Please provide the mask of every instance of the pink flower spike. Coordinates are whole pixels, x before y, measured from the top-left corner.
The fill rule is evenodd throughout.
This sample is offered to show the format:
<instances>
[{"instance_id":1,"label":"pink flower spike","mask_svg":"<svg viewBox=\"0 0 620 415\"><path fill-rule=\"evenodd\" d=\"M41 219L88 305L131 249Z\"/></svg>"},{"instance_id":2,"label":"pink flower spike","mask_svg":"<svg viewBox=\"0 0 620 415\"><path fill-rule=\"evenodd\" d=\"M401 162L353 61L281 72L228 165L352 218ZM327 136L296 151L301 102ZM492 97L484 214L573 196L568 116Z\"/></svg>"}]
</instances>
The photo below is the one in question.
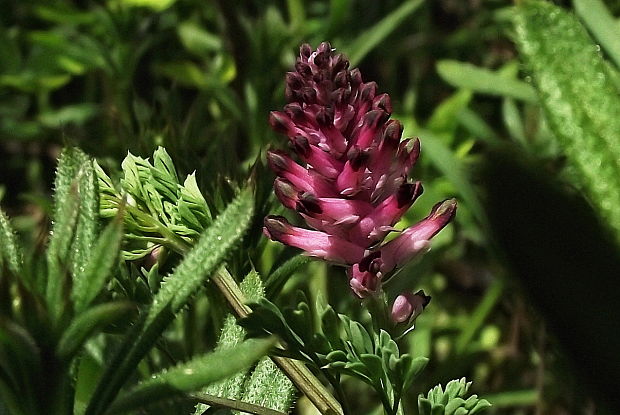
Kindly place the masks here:
<instances>
[{"instance_id":1,"label":"pink flower spike","mask_svg":"<svg viewBox=\"0 0 620 415\"><path fill-rule=\"evenodd\" d=\"M343 163L333 158L326 152L315 146L310 144L307 138L299 135L291 139L291 141L297 153L303 160L314 168L319 173L329 179L333 179L337 177L342 169Z\"/></svg>"},{"instance_id":2,"label":"pink flower spike","mask_svg":"<svg viewBox=\"0 0 620 415\"><path fill-rule=\"evenodd\" d=\"M399 295L395 300L392 307L391 316L392 321L396 324L406 322L410 325L419 316L431 300L431 296L426 296L423 290L421 290L416 293L407 292Z\"/></svg>"},{"instance_id":3,"label":"pink flower spike","mask_svg":"<svg viewBox=\"0 0 620 415\"><path fill-rule=\"evenodd\" d=\"M363 246L367 247L384 238L390 231L394 230L393 227L423 192L423 188L420 182L414 183L403 183L396 193L391 195L377 206L370 214L362 218L354 228L350 232L351 240Z\"/></svg>"},{"instance_id":4,"label":"pink flower spike","mask_svg":"<svg viewBox=\"0 0 620 415\"><path fill-rule=\"evenodd\" d=\"M449 223L456 213L457 205L455 199L449 199L434 206L430 214L425 219L402 232L400 235L380 248L383 264L381 268L382 272L387 273L391 271L395 268L401 266L420 254L424 253L430 249L430 239L435 235Z\"/></svg>"},{"instance_id":5,"label":"pink flower spike","mask_svg":"<svg viewBox=\"0 0 620 415\"><path fill-rule=\"evenodd\" d=\"M336 53L329 43L323 42L314 50L308 45L302 45L293 71L286 74L286 104L282 110L270 113L270 124L275 131L285 134L299 159L299 163L282 151L268 151L267 160L278 177L274 184L275 194L284 206L300 214L309 229L294 227L281 217L266 217L265 232L271 239L305 250L307 254L347 265L350 287L358 297L370 296L381 290L381 278L414 257L429 249L430 239L448 223L454 215L456 204L453 200L438 204L426 219L404 231L389 243L383 243L384 239L422 192L422 184L408 182L409 173L420 155L420 143L418 139L401 140L404 126L397 120L390 120L392 105L389 95L379 92L376 82L364 82L359 69L349 69L349 62L344 55Z\"/></svg>"},{"instance_id":6,"label":"pink flower spike","mask_svg":"<svg viewBox=\"0 0 620 415\"><path fill-rule=\"evenodd\" d=\"M264 233L271 239L304 250L307 255L322 258L326 260L342 264L352 264L360 261L364 255L364 248L358 246L341 238L323 232L305 229L293 226L283 217L279 216L267 216L264 221Z\"/></svg>"},{"instance_id":7,"label":"pink flower spike","mask_svg":"<svg viewBox=\"0 0 620 415\"><path fill-rule=\"evenodd\" d=\"M275 171L277 175L287 180L294 186L303 191L310 192L324 197L336 196L332 186L328 184L324 178L320 176L315 172L314 173L304 168L295 162L287 155L280 151L268 151L267 158L271 169Z\"/></svg>"}]
</instances>

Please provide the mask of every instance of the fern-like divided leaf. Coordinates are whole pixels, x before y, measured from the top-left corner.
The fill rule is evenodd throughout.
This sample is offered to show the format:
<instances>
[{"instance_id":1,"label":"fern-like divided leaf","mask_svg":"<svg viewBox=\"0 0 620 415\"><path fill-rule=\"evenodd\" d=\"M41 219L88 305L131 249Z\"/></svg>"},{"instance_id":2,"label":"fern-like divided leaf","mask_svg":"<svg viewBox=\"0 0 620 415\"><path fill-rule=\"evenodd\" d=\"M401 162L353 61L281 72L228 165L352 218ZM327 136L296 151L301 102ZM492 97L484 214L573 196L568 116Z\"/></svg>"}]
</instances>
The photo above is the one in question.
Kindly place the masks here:
<instances>
[{"instance_id":1,"label":"fern-like divided leaf","mask_svg":"<svg viewBox=\"0 0 620 415\"><path fill-rule=\"evenodd\" d=\"M179 312L217 269L240 240L250 223L253 213L253 197L250 189L243 190L205 232L194 247L170 276L166 277L155 297L151 306L142 323L138 325L132 334L128 336L115 358L104 374L87 410L87 414L101 414L114 397L128 376Z\"/></svg>"},{"instance_id":2,"label":"fern-like divided leaf","mask_svg":"<svg viewBox=\"0 0 620 415\"><path fill-rule=\"evenodd\" d=\"M100 195L100 214L104 217L114 217L126 198L125 223L127 242L122 253L123 258L127 260L135 260L147 255L161 244L182 254L198 239L200 235L213 221L211 210L198 188L194 174L188 175L184 182L180 184L174 165L164 148L160 147L154 153L152 161L128 154L122 163L122 176L118 190L107 174L97 165L96 170L99 181Z\"/></svg>"},{"instance_id":3,"label":"fern-like divided leaf","mask_svg":"<svg viewBox=\"0 0 620 415\"><path fill-rule=\"evenodd\" d=\"M407 354L401 355L398 346L387 332L382 331L378 334L372 334L361 324L337 313L319 297L316 306L316 313L311 313L307 298L300 292L297 308L280 310L272 303L265 299L250 305L253 311L249 316L241 320L240 324L247 330L249 336L260 336L275 334L289 347L280 353L298 359L325 371L327 378L334 382L334 375L344 374L358 378L375 389L381 397L385 408L390 414L395 407L393 399L398 399L405 390L426 366L428 359L424 357L413 358Z\"/></svg>"},{"instance_id":4,"label":"fern-like divided leaf","mask_svg":"<svg viewBox=\"0 0 620 415\"><path fill-rule=\"evenodd\" d=\"M186 392L195 391L209 384L227 377L250 366L267 353L274 344L274 339L250 339L232 348L219 350L209 354L195 358L188 362L180 364L155 375L150 379L141 383L131 391L120 397L112 405L107 413L117 413L140 408L161 400L177 396Z\"/></svg>"},{"instance_id":5,"label":"fern-like divided leaf","mask_svg":"<svg viewBox=\"0 0 620 415\"><path fill-rule=\"evenodd\" d=\"M466 399L466 396L471 385L471 382L467 382L464 377L459 380L452 380L446 386L445 390L439 385L430 390L425 398L421 393L418 398L419 415L473 415L481 413L492 405L484 399L479 399L475 394Z\"/></svg>"},{"instance_id":6,"label":"fern-like divided leaf","mask_svg":"<svg viewBox=\"0 0 620 415\"><path fill-rule=\"evenodd\" d=\"M597 46L593 43L586 31L574 16L549 2L528 0L523 2L517 9L516 20L517 40L523 57L530 70L548 121L567 157L575 180L594 204L601 216L611 227L620 241L620 191L620 97L611 68L602 58ZM575 76L575 68L579 68L579 76Z\"/></svg>"}]
</instances>

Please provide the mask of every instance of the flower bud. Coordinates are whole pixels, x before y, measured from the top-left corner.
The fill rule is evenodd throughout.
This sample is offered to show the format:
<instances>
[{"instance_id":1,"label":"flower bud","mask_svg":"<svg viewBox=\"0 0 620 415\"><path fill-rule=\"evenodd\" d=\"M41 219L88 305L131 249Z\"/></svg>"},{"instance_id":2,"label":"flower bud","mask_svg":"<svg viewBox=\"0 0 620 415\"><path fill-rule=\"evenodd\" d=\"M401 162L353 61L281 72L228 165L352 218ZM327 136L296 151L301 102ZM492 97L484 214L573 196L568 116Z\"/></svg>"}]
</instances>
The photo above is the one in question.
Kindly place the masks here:
<instances>
[{"instance_id":1,"label":"flower bud","mask_svg":"<svg viewBox=\"0 0 620 415\"><path fill-rule=\"evenodd\" d=\"M392 307L391 316L392 321L396 324L406 322L409 326L418 317L431 300L431 297L426 295L423 290L420 290L414 294L410 292L407 292L399 295L395 300Z\"/></svg>"}]
</instances>

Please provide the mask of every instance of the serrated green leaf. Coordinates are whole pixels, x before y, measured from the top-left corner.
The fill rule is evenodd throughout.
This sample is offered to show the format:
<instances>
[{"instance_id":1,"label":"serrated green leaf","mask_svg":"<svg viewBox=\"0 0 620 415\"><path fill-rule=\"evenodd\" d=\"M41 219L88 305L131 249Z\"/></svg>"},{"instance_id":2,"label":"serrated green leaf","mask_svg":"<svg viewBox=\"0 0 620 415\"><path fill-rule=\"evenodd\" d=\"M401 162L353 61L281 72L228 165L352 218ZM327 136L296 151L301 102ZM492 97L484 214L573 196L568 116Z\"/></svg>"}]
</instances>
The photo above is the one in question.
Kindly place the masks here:
<instances>
[{"instance_id":1,"label":"serrated green leaf","mask_svg":"<svg viewBox=\"0 0 620 415\"><path fill-rule=\"evenodd\" d=\"M118 392L127 375L133 371L140 360L191 297L218 268L242 237L249 224L253 214L253 198L250 188L240 193L216 219L172 274L163 281L145 318L143 327L132 336L128 336L126 342L132 345L121 348L114 365L110 365L104 374L86 412L90 415L101 413Z\"/></svg>"},{"instance_id":2,"label":"serrated green leaf","mask_svg":"<svg viewBox=\"0 0 620 415\"><path fill-rule=\"evenodd\" d=\"M178 396L185 392L195 391L211 383L229 376L249 366L267 353L274 344L274 339L250 339L231 349L221 350L195 358L188 362L180 364L155 375L150 379L141 383L131 391L118 398L109 408L108 413L117 413L139 408L146 406L154 402Z\"/></svg>"},{"instance_id":3,"label":"serrated green leaf","mask_svg":"<svg viewBox=\"0 0 620 415\"><path fill-rule=\"evenodd\" d=\"M114 220L106 227L97 240L95 245L91 253L85 260L86 264L83 273L76 276L72 289L72 294L75 310L78 314L84 310L97 295L101 290L110 276L112 271L118 260L123 233L122 232L122 219L120 218Z\"/></svg>"},{"instance_id":4,"label":"serrated green leaf","mask_svg":"<svg viewBox=\"0 0 620 415\"><path fill-rule=\"evenodd\" d=\"M503 76L500 74L484 68L477 67L471 64L452 60L442 60L437 63L437 70L442 79L453 86L460 88L468 89L478 93L514 98L528 102L537 102L536 94L533 88L525 82Z\"/></svg>"},{"instance_id":5,"label":"serrated green leaf","mask_svg":"<svg viewBox=\"0 0 620 415\"><path fill-rule=\"evenodd\" d=\"M22 266L23 256L20 245L17 243L16 236L10 224L8 219L2 210L0 210L0 269L5 261L9 270L16 275L20 274Z\"/></svg>"},{"instance_id":6,"label":"serrated green leaf","mask_svg":"<svg viewBox=\"0 0 620 415\"><path fill-rule=\"evenodd\" d=\"M124 317L133 310L135 310L135 306L127 302L114 302L95 306L77 315L63 334L58 344L56 355L62 362L69 362L75 355L89 338L100 329Z\"/></svg>"},{"instance_id":7,"label":"serrated green leaf","mask_svg":"<svg viewBox=\"0 0 620 415\"><path fill-rule=\"evenodd\" d=\"M522 56L530 70L548 121L559 146L563 148L571 166L575 171L574 178L598 210L599 214L615 232L620 241L620 210L616 208L620 201L620 94L608 67L583 27L574 16L551 3L539 1L525 1L518 7L515 22L518 43ZM579 68L579 76L575 76L575 68Z\"/></svg>"},{"instance_id":8,"label":"serrated green leaf","mask_svg":"<svg viewBox=\"0 0 620 415\"><path fill-rule=\"evenodd\" d=\"M47 251L48 274L47 279L46 296L46 300L52 316L55 319L59 317L66 303L64 296L64 292L70 280L68 259L70 254L70 249L79 215L79 202L77 194L77 186L72 186L70 190L63 191L63 196L58 198L57 203L61 203L60 207L56 208L56 218L53 227Z\"/></svg>"}]
</instances>

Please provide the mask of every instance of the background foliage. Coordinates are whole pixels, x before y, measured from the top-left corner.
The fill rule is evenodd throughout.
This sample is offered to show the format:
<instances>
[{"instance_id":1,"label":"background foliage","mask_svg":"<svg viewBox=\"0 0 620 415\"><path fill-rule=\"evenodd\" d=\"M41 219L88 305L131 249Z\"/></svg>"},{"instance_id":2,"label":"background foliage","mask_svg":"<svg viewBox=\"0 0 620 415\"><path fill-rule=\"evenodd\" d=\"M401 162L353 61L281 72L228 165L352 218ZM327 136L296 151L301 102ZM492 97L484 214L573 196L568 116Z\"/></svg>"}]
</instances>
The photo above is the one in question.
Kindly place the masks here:
<instances>
[{"instance_id":1,"label":"background foliage","mask_svg":"<svg viewBox=\"0 0 620 415\"><path fill-rule=\"evenodd\" d=\"M69 312L61 307L62 287L50 283L41 290L55 320L54 337L66 333L76 312L122 299L142 307L161 297L160 308L151 308L142 330L166 321L164 344L139 368L141 376L216 348L225 319L221 299L212 290L187 298L203 280L181 287L160 284L164 274L188 272L178 262L221 213L236 208L228 220L250 229L242 240L231 232L229 244L239 248L226 257L230 273L239 280L255 269L263 279L268 300L282 306L296 306L296 290L304 291L313 305L320 290L336 312L363 321L367 317L349 293L342 270L311 262L286 273L277 268L297 252L268 242L259 234L262 215L279 212L270 195L273 178L259 159L266 146L283 147L285 139L270 131L266 115L283 105L284 73L292 66L299 43L329 41L392 97L396 117L406 126L405 135L421 138L422 156L414 174L424 182L426 192L404 220L403 227L422 217L434 201L454 196L460 201L456 222L437 237L432 250L422 261L405 268L389 286L388 295L421 288L434 297L404 345L411 358L430 357L430 362L404 398L406 408L415 408L419 392L439 402L443 390L429 395L432 386L465 376L474 382L470 389L493 403L492 414L591 413L618 408L612 379L620 373L615 355L619 340L612 293L618 292L616 244L620 234L620 116L620 44L619 3L599 0L545 1L475 1L255 0L242 2L181 0L4 1L0 18L0 199L27 257L47 249L49 275L61 274L58 257L70 265L74 289ZM116 223L89 221L97 209L94 199L73 200L70 180L53 182L57 158L65 144L76 145L98 160L91 170L81 168L90 159L80 152L65 157L61 178L78 176L83 195L101 191L101 213L108 219L125 210L133 221L124 221L123 264L116 280L95 271L114 266L92 255L99 244L118 245ZM76 385L76 401L84 407L100 375L118 383L123 374L102 373L104 347L91 346L79 365L82 382ZM345 394L356 396L353 409L365 414L377 409L378 399L364 383L349 377L344 383ZM203 255L213 260L203 266L214 271L226 256L203 247ZM71 229L72 241L49 237L49 218L56 218L51 229ZM252 175L254 207L243 206L242 196L248 177ZM125 356L124 364L141 357L141 347L156 340L147 336ZM19 254L16 249L3 264L15 275ZM80 275L95 275L96 288L84 287ZM297 413L312 413L302 399ZM79 263L88 256L104 265ZM219 226L204 238L221 237ZM134 200L122 199L121 186ZM167 314L185 309L179 319ZM131 312L121 303L118 315ZM148 205L157 194L160 206Z\"/></svg>"}]
</instances>

